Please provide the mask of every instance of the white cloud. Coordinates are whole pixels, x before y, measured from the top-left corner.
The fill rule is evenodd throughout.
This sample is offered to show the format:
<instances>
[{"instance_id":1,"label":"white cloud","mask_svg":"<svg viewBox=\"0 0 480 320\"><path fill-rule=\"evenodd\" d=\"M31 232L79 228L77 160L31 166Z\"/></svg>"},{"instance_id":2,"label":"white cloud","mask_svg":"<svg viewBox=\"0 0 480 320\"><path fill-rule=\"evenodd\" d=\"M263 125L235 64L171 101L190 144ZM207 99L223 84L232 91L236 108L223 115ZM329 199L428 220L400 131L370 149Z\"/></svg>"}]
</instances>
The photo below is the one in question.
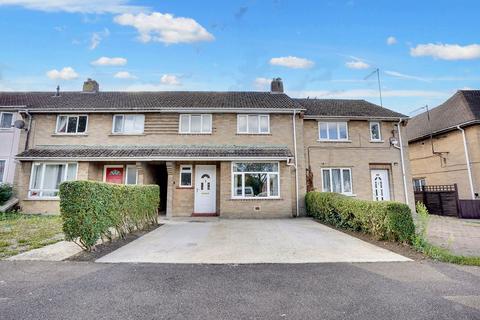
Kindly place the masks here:
<instances>
[{"instance_id":1,"label":"white cloud","mask_svg":"<svg viewBox=\"0 0 480 320\"><path fill-rule=\"evenodd\" d=\"M287 57L282 57L274 58L270 59L269 63L272 65L284 66L285 67L297 69L305 69L310 68L314 66L314 62L310 60L293 56L285 56Z\"/></svg>"},{"instance_id":2,"label":"white cloud","mask_svg":"<svg viewBox=\"0 0 480 320\"><path fill-rule=\"evenodd\" d=\"M57 12L62 11L72 13L96 13L94 14L113 13L138 12L145 10L145 7L129 5L130 0L104 0L100 1L96 0L0 0L0 6L20 6L29 9L50 12Z\"/></svg>"},{"instance_id":3,"label":"white cloud","mask_svg":"<svg viewBox=\"0 0 480 320\"><path fill-rule=\"evenodd\" d=\"M386 70L384 73L391 76L402 79L413 80L423 81L428 82L430 81L430 79L416 76L405 74L399 72Z\"/></svg>"},{"instance_id":4,"label":"white cloud","mask_svg":"<svg viewBox=\"0 0 480 320\"><path fill-rule=\"evenodd\" d=\"M162 42L166 44L189 43L214 40L214 36L211 34L202 26L193 19L182 17L176 17L171 14L165 14L158 12L154 12L150 14L141 13L135 14L126 13L115 17L114 21L118 24L125 26L131 26L137 29L139 34L138 39L143 42Z\"/></svg>"},{"instance_id":5,"label":"white cloud","mask_svg":"<svg viewBox=\"0 0 480 320\"><path fill-rule=\"evenodd\" d=\"M114 78L121 79L137 79L137 77L133 75L126 71L119 71L121 72L117 72L114 76Z\"/></svg>"},{"instance_id":6,"label":"white cloud","mask_svg":"<svg viewBox=\"0 0 480 320\"><path fill-rule=\"evenodd\" d=\"M58 79L67 80L72 80L78 78L78 75L72 67L64 67L64 68L59 71L60 70L55 69L48 71L46 74L50 79L54 80Z\"/></svg>"},{"instance_id":7,"label":"white cloud","mask_svg":"<svg viewBox=\"0 0 480 320\"><path fill-rule=\"evenodd\" d=\"M358 69L358 70L362 69L366 69L370 68L370 65L363 61L359 60L353 60L345 63L346 67L347 67L351 69Z\"/></svg>"},{"instance_id":8,"label":"white cloud","mask_svg":"<svg viewBox=\"0 0 480 320\"><path fill-rule=\"evenodd\" d=\"M99 32L94 32L91 37L89 49L92 50L93 50L98 47L98 46L102 40L110 35L110 33L109 29L105 28L103 31Z\"/></svg>"},{"instance_id":9,"label":"white cloud","mask_svg":"<svg viewBox=\"0 0 480 320\"><path fill-rule=\"evenodd\" d=\"M370 89L354 89L352 90L345 90L329 91L325 90L313 91L299 91L289 92L289 96L290 95L294 97L327 98L347 98L351 99L374 98L378 98L379 96L378 90ZM393 97L402 98L412 97L435 98L443 98L449 95L450 92L433 91L423 90L382 90L382 97Z\"/></svg>"},{"instance_id":10,"label":"white cloud","mask_svg":"<svg viewBox=\"0 0 480 320\"><path fill-rule=\"evenodd\" d=\"M439 43L437 44L429 43L427 44L420 44L415 47L410 49L410 53L412 57L426 56L430 56L437 59L448 60L465 60L476 59L480 58L480 44L474 44L462 46L457 44L445 44Z\"/></svg>"},{"instance_id":11,"label":"white cloud","mask_svg":"<svg viewBox=\"0 0 480 320\"><path fill-rule=\"evenodd\" d=\"M254 85L255 89L261 91L265 91L269 90L269 87L271 83L271 79L266 78L262 77L257 77L254 81Z\"/></svg>"},{"instance_id":12,"label":"white cloud","mask_svg":"<svg viewBox=\"0 0 480 320\"><path fill-rule=\"evenodd\" d=\"M393 36L389 36L386 41L387 44L389 45L393 45L397 43L397 39Z\"/></svg>"},{"instance_id":13,"label":"white cloud","mask_svg":"<svg viewBox=\"0 0 480 320\"><path fill-rule=\"evenodd\" d=\"M169 74L165 74L163 75L162 76L160 82L165 85L181 85L181 83L178 77L174 75Z\"/></svg>"},{"instance_id":14,"label":"white cloud","mask_svg":"<svg viewBox=\"0 0 480 320\"><path fill-rule=\"evenodd\" d=\"M100 58L96 60L91 62L92 65L99 66L123 66L127 64L127 59L119 57L100 57Z\"/></svg>"}]
</instances>

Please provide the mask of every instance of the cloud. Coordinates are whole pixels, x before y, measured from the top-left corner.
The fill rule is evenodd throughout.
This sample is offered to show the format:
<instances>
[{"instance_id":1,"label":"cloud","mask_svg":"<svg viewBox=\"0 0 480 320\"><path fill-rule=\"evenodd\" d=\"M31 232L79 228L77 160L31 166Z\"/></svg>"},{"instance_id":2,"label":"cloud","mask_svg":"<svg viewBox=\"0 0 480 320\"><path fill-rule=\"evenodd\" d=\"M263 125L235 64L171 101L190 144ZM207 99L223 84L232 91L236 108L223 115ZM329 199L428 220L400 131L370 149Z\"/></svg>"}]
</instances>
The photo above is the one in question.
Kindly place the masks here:
<instances>
[{"instance_id":1,"label":"cloud","mask_svg":"<svg viewBox=\"0 0 480 320\"><path fill-rule=\"evenodd\" d=\"M294 97L327 98L346 98L353 99L374 98L378 98L379 96L378 90L368 89L354 89L352 90L345 90L329 91L325 90L313 91L299 91L289 92L289 96L290 95ZM382 90L382 97L389 97L406 98L411 97L434 98L443 98L449 95L449 92L436 91L420 90Z\"/></svg>"},{"instance_id":2,"label":"cloud","mask_svg":"<svg viewBox=\"0 0 480 320\"><path fill-rule=\"evenodd\" d=\"M137 77L133 75L126 71L119 71L121 72L117 72L114 76L114 78L121 79L137 79Z\"/></svg>"},{"instance_id":3,"label":"cloud","mask_svg":"<svg viewBox=\"0 0 480 320\"><path fill-rule=\"evenodd\" d=\"M138 12L146 10L146 7L128 5L129 0L104 0L100 1L96 0L23 0L0 0L0 6L20 6L27 9L50 12L59 12L61 11L71 13L90 13L94 14L115 13Z\"/></svg>"},{"instance_id":4,"label":"cloud","mask_svg":"<svg viewBox=\"0 0 480 320\"><path fill-rule=\"evenodd\" d=\"M314 62L310 60L293 56L285 56L287 57L282 57L274 58L270 59L269 63L272 65L282 66L295 69L306 69L310 68L314 66Z\"/></svg>"},{"instance_id":5,"label":"cloud","mask_svg":"<svg viewBox=\"0 0 480 320\"><path fill-rule=\"evenodd\" d=\"M64 80L72 80L78 78L78 75L72 67L64 67L64 68L59 71L60 70L55 69L48 71L46 74L50 79L55 80L59 79Z\"/></svg>"},{"instance_id":6,"label":"cloud","mask_svg":"<svg viewBox=\"0 0 480 320\"><path fill-rule=\"evenodd\" d=\"M350 68L351 69L358 69L356 70L366 69L370 68L370 65L363 61L359 60L353 60L345 63L346 67Z\"/></svg>"},{"instance_id":7,"label":"cloud","mask_svg":"<svg viewBox=\"0 0 480 320\"><path fill-rule=\"evenodd\" d=\"M420 44L415 47L410 49L410 55L414 57L426 56L430 56L437 59L448 60L467 60L476 59L480 58L480 44L472 44L463 46L456 44L445 44L439 43L437 44L429 43L427 44Z\"/></svg>"},{"instance_id":8,"label":"cloud","mask_svg":"<svg viewBox=\"0 0 480 320\"><path fill-rule=\"evenodd\" d=\"M177 76L169 74L166 74L162 75L160 82L165 85L181 85L181 83Z\"/></svg>"},{"instance_id":9,"label":"cloud","mask_svg":"<svg viewBox=\"0 0 480 320\"><path fill-rule=\"evenodd\" d=\"M150 14L140 13L136 15L127 13L114 17L114 22L124 26L130 26L136 28L139 34L138 39L142 42L148 42L153 41L168 44L189 43L214 40L214 36L211 34L202 26L193 19L182 17L176 17L171 14L163 14L159 12L154 12Z\"/></svg>"},{"instance_id":10,"label":"cloud","mask_svg":"<svg viewBox=\"0 0 480 320\"><path fill-rule=\"evenodd\" d=\"M111 57L113 58L107 57L102 57L90 63L95 66L123 66L127 64L127 59L119 57Z\"/></svg>"},{"instance_id":11,"label":"cloud","mask_svg":"<svg viewBox=\"0 0 480 320\"><path fill-rule=\"evenodd\" d=\"M254 86L256 90L261 91L268 91L271 83L271 79L262 77L257 77L254 81Z\"/></svg>"},{"instance_id":12,"label":"cloud","mask_svg":"<svg viewBox=\"0 0 480 320\"><path fill-rule=\"evenodd\" d=\"M92 33L89 49L92 50L93 50L98 47L98 46L102 40L110 35L110 33L109 29L105 28L103 31L97 32Z\"/></svg>"},{"instance_id":13,"label":"cloud","mask_svg":"<svg viewBox=\"0 0 480 320\"><path fill-rule=\"evenodd\" d=\"M421 77L405 74L399 72L386 70L384 73L390 76L396 77L397 78L411 80L415 80L427 82L431 81L431 79Z\"/></svg>"},{"instance_id":14,"label":"cloud","mask_svg":"<svg viewBox=\"0 0 480 320\"><path fill-rule=\"evenodd\" d=\"M386 41L387 44L389 45L393 45L397 43L397 39L393 36L389 36Z\"/></svg>"}]
</instances>

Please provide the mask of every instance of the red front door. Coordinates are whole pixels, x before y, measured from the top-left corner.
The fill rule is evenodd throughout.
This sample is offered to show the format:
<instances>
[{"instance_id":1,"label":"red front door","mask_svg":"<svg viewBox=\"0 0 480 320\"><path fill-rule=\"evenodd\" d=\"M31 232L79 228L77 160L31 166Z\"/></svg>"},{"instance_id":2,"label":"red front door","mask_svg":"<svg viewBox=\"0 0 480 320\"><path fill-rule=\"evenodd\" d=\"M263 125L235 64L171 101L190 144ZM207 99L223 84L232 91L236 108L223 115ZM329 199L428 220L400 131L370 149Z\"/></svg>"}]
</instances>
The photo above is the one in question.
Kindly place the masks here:
<instances>
[{"instance_id":1,"label":"red front door","mask_svg":"<svg viewBox=\"0 0 480 320\"><path fill-rule=\"evenodd\" d=\"M111 183L122 184L123 182L123 175L124 171L123 167L107 167L106 170L106 182Z\"/></svg>"}]
</instances>

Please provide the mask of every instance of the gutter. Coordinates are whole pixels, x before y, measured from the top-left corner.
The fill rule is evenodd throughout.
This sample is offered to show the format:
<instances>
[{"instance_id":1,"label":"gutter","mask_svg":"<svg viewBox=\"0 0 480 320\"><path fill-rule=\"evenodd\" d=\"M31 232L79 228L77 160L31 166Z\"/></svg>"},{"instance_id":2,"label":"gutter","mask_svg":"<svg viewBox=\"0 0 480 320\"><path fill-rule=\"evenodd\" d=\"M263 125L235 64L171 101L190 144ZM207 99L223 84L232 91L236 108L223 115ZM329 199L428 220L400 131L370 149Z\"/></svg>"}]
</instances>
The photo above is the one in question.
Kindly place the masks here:
<instances>
[{"instance_id":1,"label":"gutter","mask_svg":"<svg viewBox=\"0 0 480 320\"><path fill-rule=\"evenodd\" d=\"M470 162L469 155L465 130L460 127L460 125L459 124L456 128L462 132L463 142L465 155L467 168L469 182L471 194L471 198L475 200L475 195L474 190L473 181Z\"/></svg>"},{"instance_id":2,"label":"gutter","mask_svg":"<svg viewBox=\"0 0 480 320\"><path fill-rule=\"evenodd\" d=\"M285 161L290 164L292 157L118 157L114 158L104 157L17 157L14 159L21 161L60 161L64 162L73 161L107 161L116 162L123 161L121 162L130 161L240 161L244 160L255 161Z\"/></svg>"},{"instance_id":3,"label":"gutter","mask_svg":"<svg viewBox=\"0 0 480 320\"><path fill-rule=\"evenodd\" d=\"M293 110L295 113L298 109L284 108L219 108L175 108L153 109L144 108L128 109L99 108L93 109L64 109L44 108L30 109L30 112L37 113L51 113L55 114L62 113L68 114L89 113L161 113L240 113L238 114L247 113L255 114L268 113L291 113Z\"/></svg>"}]
</instances>

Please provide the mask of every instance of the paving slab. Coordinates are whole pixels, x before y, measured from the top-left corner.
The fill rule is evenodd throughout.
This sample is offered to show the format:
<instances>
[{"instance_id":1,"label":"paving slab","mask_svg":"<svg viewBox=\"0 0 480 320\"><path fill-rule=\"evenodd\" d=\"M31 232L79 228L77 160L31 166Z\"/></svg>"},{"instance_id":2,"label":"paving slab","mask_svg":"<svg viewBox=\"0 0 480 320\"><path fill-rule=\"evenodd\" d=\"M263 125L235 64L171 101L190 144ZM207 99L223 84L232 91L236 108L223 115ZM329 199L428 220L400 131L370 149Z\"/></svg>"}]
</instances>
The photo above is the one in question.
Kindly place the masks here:
<instances>
[{"instance_id":1,"label":"paving slab","mask_svg":"<svg viewBox=\"0 0 480 320\"><path fill-rule=\"evenodd\" d=\"M6 260L23 260L46 261L62 261L82 251L82 250L79 246L72 242L62 241L50 245L40 248L31 250L11 257Z\"/></svg>"},{"instance_id":2,"label":"paving slab","mask_svg":"<svg viewBox=\"0 0 480 320\"><path fill-rule=\"evenodd\" d=\"M333 229L306 218L298 219L272 219L268 220L248 219L197 219L193 220L183 219L165 220L163 226L97 260L102 263L194 263L217 264L280 263L354 262L375 262L410 261L410 259Z\"/></svg>"},{"instance_id":3,"label":"paving slab","mask_svg":"<svg viewBox=\"0 0 480 320\"><path fill-rule=\"evenodd\" d=\"M461 219L453 217L449 217L432 215L431 214L427 229L427 234L428 240L434 244L448 249L457 255L476 256L480 256L480 219Z\"/></svg>"}]
</instances>

